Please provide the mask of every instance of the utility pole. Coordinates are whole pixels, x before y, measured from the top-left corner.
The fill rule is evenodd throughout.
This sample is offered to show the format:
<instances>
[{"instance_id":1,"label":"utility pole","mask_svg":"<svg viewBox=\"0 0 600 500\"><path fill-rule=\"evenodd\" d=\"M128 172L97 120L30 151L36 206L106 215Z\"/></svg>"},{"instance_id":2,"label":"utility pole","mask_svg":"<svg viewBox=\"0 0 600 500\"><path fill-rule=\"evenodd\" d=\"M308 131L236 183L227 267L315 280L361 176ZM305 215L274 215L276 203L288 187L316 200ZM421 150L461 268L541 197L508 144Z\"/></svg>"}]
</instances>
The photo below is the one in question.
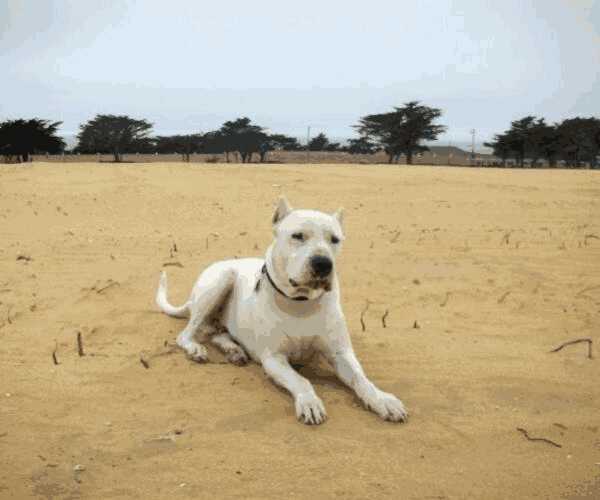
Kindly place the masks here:
<instances>
[{"instance_id":1,"label":"utility pole","mask_svg":"<svg viewBox=\"0 0 600 500\"><path fill-rule=\"evenodd\" d=\"M471 157L471 165L475 164L474 163L475 157L475 137L476 131L475 129L471 129L472 138Z\"/></svg>"},{"instance_id":2,"label":"utility pole","mask_svg":"<svg viewBox=\"0 0 600 500\"><path fill-rule=\"evenodd\" d=\"M310 151L309 147L310 139L310 130L311 128L312 127L308 126L307 131L307 135L306 154L306 163L308 164L310 161Z\"/></svg>"}]
</instances>

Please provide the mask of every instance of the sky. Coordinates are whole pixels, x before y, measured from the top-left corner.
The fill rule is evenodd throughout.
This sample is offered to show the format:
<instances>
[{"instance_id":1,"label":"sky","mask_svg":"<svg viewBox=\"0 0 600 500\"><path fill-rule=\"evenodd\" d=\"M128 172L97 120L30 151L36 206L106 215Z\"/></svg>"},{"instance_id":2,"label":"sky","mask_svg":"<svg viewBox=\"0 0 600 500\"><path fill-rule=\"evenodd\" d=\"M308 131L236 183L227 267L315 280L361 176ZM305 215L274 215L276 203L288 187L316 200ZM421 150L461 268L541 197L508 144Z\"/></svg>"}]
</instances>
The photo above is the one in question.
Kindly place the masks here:
<instances>
[{"instance_id":1,"label":"sky","mask_svg":"<svg viewBox=\"0 0 600 500\"><path fill-rule=\"evenodd\" d=\"M552 122L575 116L600 116L600 0L362 0L287 0L222 0L215 2L196 0L77 0L3 0L0 5L0 119L38 117L63 122L61 133L76 134L80 124L99 113L126 114L151 121L158 135L214 130L224 122L245 115L271 131L305 138L309 125L313 136L320 131L337 140L355 136L353 125L365 114L385 112L414 99L444 111L439 123L448 127L439 144L469 145L473 128L478 144L509 127L511 121L533 113Z\"/></svg>"}]
</instances>

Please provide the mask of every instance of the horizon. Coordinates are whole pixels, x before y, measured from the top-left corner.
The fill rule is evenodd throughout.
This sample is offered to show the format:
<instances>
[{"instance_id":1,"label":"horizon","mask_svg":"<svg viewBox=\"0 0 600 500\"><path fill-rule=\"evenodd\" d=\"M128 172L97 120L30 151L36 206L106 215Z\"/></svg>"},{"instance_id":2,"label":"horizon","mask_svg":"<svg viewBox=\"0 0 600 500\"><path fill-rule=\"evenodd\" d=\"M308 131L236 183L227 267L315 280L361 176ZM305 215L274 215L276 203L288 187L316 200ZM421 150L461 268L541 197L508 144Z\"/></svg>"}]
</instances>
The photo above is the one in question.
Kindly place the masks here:
<instances>
[{"instance_id":1,"label":"horizon","mask_svg":"<svg viewBox=\"0 0 600 500\"><path fill-rule=\"evenodd\" d=\"M212 6L174 0L166 11L162 2L114 2L107 6L50 1L34 6L11 0L0 7L0 62L6 73L0 85L10 98L0 103L0 119L37 117L62 122L61 136L76 136L79 125L99 113L125 114L153 122L156 135L182 134L217 129L224 122L244 115L273 132L283 133L305 141L308 126L312 137L321 132L336 141L357 137L353 129L360 116L387 111L413 99L444 111L439 123L447 125L448 131L440 136L436 144L471 145L471 129L475 129L477 147L508 128L511 121L530 115L542 116L551 123L576 116L600 116L600 2L595 0L527 2L512 0L499 5L470 1L430 1L409 6L382 0L371 3L369 12L358 2L304 2L302 11L270 0L249 4L231 1Z\"/></svg>"}]
</instances>

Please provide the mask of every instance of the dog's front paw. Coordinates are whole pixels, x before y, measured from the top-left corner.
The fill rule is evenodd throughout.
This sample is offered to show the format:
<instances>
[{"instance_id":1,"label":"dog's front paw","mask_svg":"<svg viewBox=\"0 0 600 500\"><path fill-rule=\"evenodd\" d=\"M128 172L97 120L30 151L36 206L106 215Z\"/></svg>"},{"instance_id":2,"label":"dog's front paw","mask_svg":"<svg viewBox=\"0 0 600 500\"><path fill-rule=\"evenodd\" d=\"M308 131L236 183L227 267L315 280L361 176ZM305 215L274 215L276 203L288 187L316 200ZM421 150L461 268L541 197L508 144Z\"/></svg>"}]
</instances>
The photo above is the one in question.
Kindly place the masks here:
<instances>
[{"instance_id":1,"label":"dog's front paw","mask_svg":"<svg viewBox=\"0 0 600 500\"><path fill-rule=\"evenodd\" d=\"M193 361L200 363L204 363L208 362L208 352L205 346L194 342L192 342L185 346L184 349L186 351L187 357Z\"/></svg>"},{"instance_id":2,"label":"dog's front paw","mask_svg":"<svg viewBox=\"0 0 600 500\"><path fill-rule=\"evenodd\" d=\"M300 422L310 425L317 425L323 423L327 417L324 406L320 398L313 393L302 393L295 400L296 416Z\"/></svg>"},{"instance_id":3,"label":"dog's front paw","mask_svg":"<svg viewBox=\"0 0 600 500\"><path fill-rule=\"evenodd\" d=\"M228 352L227 357L228 361L233 364L240 366L246 365L249 360L247 355L245 351L240 347L238 347Z\"/></svg>"},{"instance_id":4,"label":"dog's front paw","mask_svg":"<svg viewBox=\"0 0 600 500\"><path fill-rule=\"evenodd\" d=\"M408 418L408 413L403 404L397 397L392 394L381 391L378 391L373 398L366 402L367 407L376 413L385 420L395 422L405 422Z\"/></svg>"}]
</instances>

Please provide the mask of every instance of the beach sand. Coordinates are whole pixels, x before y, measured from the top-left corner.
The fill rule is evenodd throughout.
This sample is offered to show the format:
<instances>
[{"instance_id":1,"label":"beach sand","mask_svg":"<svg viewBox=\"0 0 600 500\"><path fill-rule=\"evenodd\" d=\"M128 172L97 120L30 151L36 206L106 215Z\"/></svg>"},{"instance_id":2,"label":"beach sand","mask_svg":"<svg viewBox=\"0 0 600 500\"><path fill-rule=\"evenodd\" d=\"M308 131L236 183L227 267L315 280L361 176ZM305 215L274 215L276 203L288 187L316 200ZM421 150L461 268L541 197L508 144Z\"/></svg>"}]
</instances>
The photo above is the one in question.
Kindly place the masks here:
<instances>
[{"instance_id":1,"label":"beach sand","mask_svg":"<svg viewBox=\"0 0 600 500\"><path fill-rule=\"evenodd\" d=\"M0 499L245 498L401 498L405 499L600 498L600 171L488 169L390 166L139 164L0 165ZM399 395L411 414L407 424L388 424L363 408L320 359L302 369L326 405L329 419L323 426L308 427L296 421L290 396L267 380L259 365L232 366L211 346L209 364L192 364L173 343L186 322L157 312L154 296L161 268L168 263L170 301L183 303L199 272L214 260L263 255L272 238L270 223L274 202L281 193L296 207L333 211L344 205L346 240L338 265L343 306L356 352L370 378L382 389ZM574 344L554 353L548 352L568 340L592 338L594 359L588 359L588 343ZM554 442L529 441L519 429ZM78 356L76 333L80 332L84 356ZM359 319L368 302L364 332Z\"/></svg>"}]
</instances>

